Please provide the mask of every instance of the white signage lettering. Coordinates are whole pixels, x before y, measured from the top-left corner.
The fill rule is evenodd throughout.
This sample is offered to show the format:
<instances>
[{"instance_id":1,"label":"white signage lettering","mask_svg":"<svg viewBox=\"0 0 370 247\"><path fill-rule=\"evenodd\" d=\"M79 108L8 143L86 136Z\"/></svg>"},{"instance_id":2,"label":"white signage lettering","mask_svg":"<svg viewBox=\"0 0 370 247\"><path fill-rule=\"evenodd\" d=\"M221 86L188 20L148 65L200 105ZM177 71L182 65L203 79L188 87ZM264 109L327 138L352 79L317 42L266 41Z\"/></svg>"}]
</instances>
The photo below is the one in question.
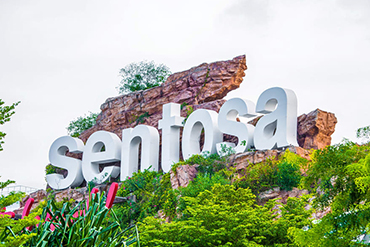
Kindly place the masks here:
<instances>
[{"instance_id":1,"label":"white signage lettering","mask_svg":"<svg viewBox=\"0 0 370 247\"><path fill-rule=\"evenodd\" d=\"M113 166L105 167L100 173L99 168L99 164L104 164L122 160L120 152L121 143L119 137L113 133L105 131L99 131L92 134L86 143L82 159L82 169L83 175L86 181L93 181L96 183L100 184L106 181L111 176L115 178L119 175L119 167ZM105 151L101 151L104 146Z\"/></svg>"},{"instance_id":2,"label":"white signage lettering","mask_svg":"<svg viewBox=\"0 0 370 247\"><path fill-rule=\"evenodd\" d=\"M65 156L66 152L68 151L72 153L82 153L84 150L84 145L82 140L68 136L63 136L54 141L50 148L49 153L49 160L51 164L57 167L65 169L68 171L67 177L65 178L60 174L50 174L46 175L46 179L49 186L55 189L64 189L70 187L76 187L80 185L84 181L82 174L81 161L77 159L70 157Z\"/></svg>"},{"instance_id":3,"label":"white signage lettering","mask_svg":"<svg viewBox=\"0 0 370 247\"><path fill-rule=\"evenodd\" d=\"M158 123L158 128L162 130L162 143L161 164L163 172L168 172L172 164L179 161L180 153L180 130L183 126L182 141L182 155L185 160L195 154L206 152L212 154L217 152L222 155L221 150L223 146L237 153L245 152L249 149L254 148L258 150L279 148L291 145L298 146L297 139L297 100L295 94L292 90L275 87L264 91L260 96L255 106L251 101L239 98L230 99L223 105L218 113L211 110L200 109L193 112L183 125L184 118L180 116L180 104L172 103L163 105L163 117ZM139 164L139 147L141 143L141 157L140 170L146 169L159 170L159 134L157 129L151 126L139 125L134 128L130 128L122 130L122 142L116 134L104 131L97 131L91 135L84 146L81 140L67 136L58 138L51 146L49 153L50 163L54 166L67 169L68 173L66 178L59 174L50 174L45 177L48 183L53 189L62 189L79 186L84 180L102 183L110 177L116 177L120 175L120 179L124 180L138 170ZM223 133L238 137L238 144L223 142ZM111 166L106 167L100 172L99 165L109 163L121 160L121 167ZM65 156L67 151L74 153L83 153L82 163L80 160ZM255 127L247 123L258 114L262 115ZM200 151L200 138L204 130L204 145Z\"/></svg>"}]
</instances>

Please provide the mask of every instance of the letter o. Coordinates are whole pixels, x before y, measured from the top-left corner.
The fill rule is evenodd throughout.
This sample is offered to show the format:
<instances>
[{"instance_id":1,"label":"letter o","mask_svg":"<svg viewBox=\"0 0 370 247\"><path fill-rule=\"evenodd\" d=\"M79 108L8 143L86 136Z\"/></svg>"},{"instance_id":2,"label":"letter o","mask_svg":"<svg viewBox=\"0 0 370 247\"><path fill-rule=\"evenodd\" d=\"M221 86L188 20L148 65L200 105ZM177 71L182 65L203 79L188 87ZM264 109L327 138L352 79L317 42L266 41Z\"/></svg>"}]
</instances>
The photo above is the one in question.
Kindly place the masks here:
<instances>
[{"instance_id":1,"label":"letter o","mask_svg":"<svg viewBox=\"0 0 370 247\"><path fill-rule=\"evenodd\" d=\"M199 154L204 152L208 152L211 154L216 153L216 143L222 142L223 136L218 127L218 116L217 112L210 110L200 109L193 112L188 118L186 122L183 130L182 141L182 154L184 159L188 159L190 157L195 154ZM205 138L204 145L201 152L199 143L202 129L204 129L204 134Z\"/></svg>"}]
</instances>

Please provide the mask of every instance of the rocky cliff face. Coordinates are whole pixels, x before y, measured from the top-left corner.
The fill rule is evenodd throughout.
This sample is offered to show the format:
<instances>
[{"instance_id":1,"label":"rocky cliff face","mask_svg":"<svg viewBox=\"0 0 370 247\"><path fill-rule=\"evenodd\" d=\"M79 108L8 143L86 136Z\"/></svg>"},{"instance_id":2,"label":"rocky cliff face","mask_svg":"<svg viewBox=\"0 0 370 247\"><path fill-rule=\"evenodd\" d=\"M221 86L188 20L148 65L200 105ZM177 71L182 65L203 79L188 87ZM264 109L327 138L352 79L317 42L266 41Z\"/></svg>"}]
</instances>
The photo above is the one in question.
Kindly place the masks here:
<instances>
[{"instance_id":1,"label":"rocky cliff face","mask_svg":"<svg viewBox=\"0 0 370 247\"><path fill-rule=\"evenodd\" d=\"M304 114L298 117L297 122L298 120L297 136L298 142L301 147L308 149L319 149L323 148L331 143L331 135L334 133L337 120L334 114L317 109L307 114Z\"/></svg>"},{"instance_id":2,"label":"rocky cliff face","mask_svg":"<svg viewBox=\"0 0 370 247\"><path fill-rule=\"evenodd\" d=\"M170 76L165 83L158 87L136 92L107 99L105 103L101 105L101 112L98 117L96 125L81 134L80 138L85 142L91 134L99 130L105 130L116 134L121 137L123 129L133 127L139 124L149 125L158 128L158 122L162 117L162 105L169 103L177 103L182 104L181 116L186 117L191 109L206 109L213 110L218 112L225 100L223 99L227 93L239 87L243 80L245 70L247 69L245 56L238 56L231 60L215 62L209 64L205 63L185 71L176 73ZM334 114L317 109L309 113L301 115L298 119L298 137L299 145L306 149L321 148L331 144L331 136L335 129L335 125L337 121ZM225 141L237 141L232 136L225 136Z\"/></svg>"},{"instance_id":3,"label":"rocky cliff face","mask_svg":"<svg viewBox=\"0 0 370 247\"><path fill-rule=\"evenodd\" d=\"M223 99L227 93L239 87L243 80L245 70L247 69L245 56L239 56L230 60L211 63L210 64L204 63L185 71L176 73L170 76L165 83L158 87L136 92L107 99L101 106L101 112L98 117L96 125L82 133L80 137L85 143L91 134L99 130L105 130L116 134L121 137L123 129L133 127L139 124L149 125L158 128L158 122L162 117L162 105L169 103L177 103L182 104L181 116L185 117L190 113L191 109L206 109L213 110L218 112L225 100ZM299 116L297 120L297 132L298 142L300 147L289 147L294 152L300 154L302 157L309 158L309 149L315 149L322 148L331 144L331 135L333 134L337 120L334 114L317 109L309 113ZM237 164L237 169L241 169L250 163L260 163L268 157L278 157L283 150L267 150L263 151L251 152L235 155L233 162ZM178 176L173 178L174 187L185 185L196 176L195 168L189 167L184 167L178 172ZM225 135L224 140L236 143L237 139L234 137ZM250 122L253 126L257 123L258 117ZM82 156L72 155L80 158ZM118 162L114 164L119 166Z\"/></svg>"},{"instance_id":4,"label":"rocky cliff face","mask_svg":"<svg viewBox=\"0 0 370 247\"><path fill-rule=\"evenodd\" d=\"M215 110L218 111L224 102L223 97L230 91L238 88L242 81L245 74L244 71L247 69L245 56L238 56L231 60L216 62L209 64L205 63L185 71L176 73L170 76L165 83L160 86L153 88L107 99L105 103L101 105L101 112L98 117L96 125L81 134L80 138L85 142L93 132L100 130L104 130L112 132L121 137L121 133L123 129L133 127L139 124L149 125L158 128L158 122L162 117L162 105L169 103L178 103L183 105L181 114L185 117L190 106L195 110L199 108Z\"/></svg>"}]
</instances>

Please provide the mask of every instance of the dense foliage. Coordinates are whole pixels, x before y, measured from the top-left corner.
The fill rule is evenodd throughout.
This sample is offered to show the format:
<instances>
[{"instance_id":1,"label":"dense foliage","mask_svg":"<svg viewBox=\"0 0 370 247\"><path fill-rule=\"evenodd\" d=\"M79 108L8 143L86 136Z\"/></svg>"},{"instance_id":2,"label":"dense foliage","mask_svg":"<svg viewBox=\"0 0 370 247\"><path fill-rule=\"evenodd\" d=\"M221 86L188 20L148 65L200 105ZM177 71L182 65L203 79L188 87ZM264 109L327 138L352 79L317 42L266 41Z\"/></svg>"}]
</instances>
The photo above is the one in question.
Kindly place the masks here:
<instances>
[{"instance_id":1,"label":"dense foliage","mask_svg":"<svg viewBox=\"0 0 370 247\"><path fill-rule=\"evenodd\" d=\"M117 195L126 198L125 202L114 206L114 210L109 213L102 205L103 197L95 197L92 202L94 209L89 209L84 217L76 219L71 216L77 211L85 209L85 202L58 204L51 200L43 204L42 219L48 212L53 219L30 231L14 225L10 219L3 217L4 221L0 225L8 224L8 228L0 228L3 234L1 241L16 241L9 235L5 237L4 232L13 231L15 237L26 246L59 246L57 241L63 242L63 246L120 246L130 236L137 236L134 226L138 224L141 246L330 246L368 246L370 214L370 144L359 145L348 140L339 144L313 151L310 162L287 150L280 158L267 160L257 164L251 164L238 171L228 157L208 154L196 155L173 165L171 171L173 175L180 171L179 167L186 165L197 167L198 175L185 187L172 189L170 173L147 170L137 172L123 181ZM308 190L310 194L295 198L288 198L285 205L281 200L262 200L261 193L277 187L284 191L289 191L296 187ZM312 216L324 210L326 214L319 220L313 220ZM50 224L56 225L56 230L50 231Z\"/></svg>"},{"instance_id":2,"label":"dense foliage","mask_svg":"<svg viewBox=\"0 0 370 247\"><path fill-rule=\"evenodd\" d=\"M282 157L278 160L268 159L264 162L255 164L250 164L246 169L242 171L243 177L236 182L236 185L245 188L250 188L254 194L258 194L274 187L279 187L285 190L290 190L294 187L298 186L302 177L300 170L301 168L305 168L307 164L307 160L287 150Z\"/></svg>"},{"instance_id":3,"label":"dense foliage","mask_svg":"<svg viewBox=\"0 0 370 247\"><path fill-rule=\"evenodd\" d=\"M360 246L364 236L369 233L370 213L370 178L369 174L370 170L370 160L369 145L360 145L346 141L338 145L329 146L321 150L316 150L312 156L312 160L309 164L307 175L304 179L304 184L306 188L310 189L315 197L314 201L314 205L318 210L330 207L331 212L325 216L316 224L306 231L295 229L291 229L291 234L294 236L295 242L298 246L356 246Z\"/></svg>"},{"instance_id":4,"label":"dense foliage","mask_svg":"<svg viewBox=\"0 0 370 247\"><path fill-rule=\"evenodd\" d=\"M174 221L170 223L164 223L163 220L152 217L146 218L140 226L142 243L146 246L261 246L282 246L290 242L287 236L287 229L291 226L302 227L310 223L308 217L310 213L304 210L304 203L299 200L291 200L283 209L282 217L277 217L274 201L270 201L263 206L256 205L255 197L250 190L241 188L237 189L231 185L227 185L215 184L211 189L201 192L195 197L185 197L183 198L188 204L184 212L187 215L183 219Z\"/></svg>"},{"instance_id":5,"label":"dense foliage","mask_svg":"<svg viewBox=\"0 0 370 247\"><path fill-rule=\"evenodd\" d=\"M90 112L88 115L78 117L77 119L70 122L67 128L68 134L72 136L73 137L79 137L82 132L94 126L95 125L98 114Z\"/></svg>"},{"instance_id":6,"label":"dense foliage","mask_svg":"<svg viewBox=\"0 0 370 247\"><path fill-rule=\"evenodd\" d=\"M214 155L197 155L173 165L172 170L175 174L180 165L197 165L198 176L186 187L175 190L171 188L168 174L146 171L137 173L125 181L121 193L126 196L135 195L130 202L122 206L118 217L129 218L128 223L138 222L143 246L361 246L365 244L363 238L369 232L370 213L368 200L370 188L370 157L368 145L359 145L348 141L313 152L310 162L287 150L280 159L270 159L258 164L251 164L237 173L227 158ZM269 200L265 205L258 201L258 194L275 187L279 187L283 190L290 190L294 187L306 188L314 197L289 198L287 204L278 206L277 202ZM324 210L328 212L320 221L312 221L311 213ZM158 211L162 216L158 218Z\"/></svg>"},{"instance_id":7,"label":"dense foliage","mask_svg":"<svg viewBox=\"0 0 370 247\"><path fill-rule=\"evenodd\" d=\"M43 246L57 247L62 246L103 246L110 247L127 246L131 243L137 242L137 238L135 226L126 229L116 216L113 210L105 206L105 196L99 193L90 198L88 206L84 200L74 205L70 202L66 202L61 205L52 200L47 201L42 209L41 219L48 219L37 227L34 227L31 231L35 235L23 246L30 246L34 247Z\"/></svg>"},{"instance_id":8,"label":"dense foliage","mask_svg":"<svg viewBox=\"0 0 370 247\"><path fill-rule=\"evenodd\" d=\"M122 94L146 89L158 86L162 83L166 81L167 77L171 74L171 72L168 67L163 64L156 65L153 60L149 62L145 61L142 61L138 63L132 63L128 65L120 70L120 75L122 79L119 86L117 88L120 94Z\"/></svg>"},{"instance_id":9,"label":"dense foliage","mask_svg":"<svg viewBox=\"0 0 370 247\"><path fill-rule=\"evenodd\" d=\"M24 233L24 228L34 225L39 221L33 218L36 216L34 214L23 219L15 220L11 219L8 215L0 215L0 247L8 247L19 246L23 244L36 235L34 234L28 234ZM0 200L0 208L1 208L0 212L4 212L6 207L11 205L20 200L26 195L22 192L10 192L10 194L6 196L1 195ZM0 182L0 189L4 189L9 185L16 182L8 180L5 182Z\"/></svg>"}]
</instances>

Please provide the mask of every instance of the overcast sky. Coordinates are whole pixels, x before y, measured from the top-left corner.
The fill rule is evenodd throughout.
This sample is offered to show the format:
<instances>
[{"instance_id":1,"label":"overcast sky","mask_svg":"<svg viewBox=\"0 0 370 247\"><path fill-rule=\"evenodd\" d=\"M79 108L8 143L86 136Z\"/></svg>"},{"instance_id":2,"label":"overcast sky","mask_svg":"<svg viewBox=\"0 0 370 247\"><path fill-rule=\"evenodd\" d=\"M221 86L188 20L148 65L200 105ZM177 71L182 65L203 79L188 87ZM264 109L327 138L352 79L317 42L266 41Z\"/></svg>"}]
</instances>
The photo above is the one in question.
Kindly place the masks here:
<instances>
[{"instance_id":1,"label":"overcast sky","mask_svg":"<svg viewBox=\"0 0 370 247\"><path fill-rule=\"evenodd\" d=\"M370 83L370 1L366 0L246 0L178 1L112 0L100 1L0 0L0 97L8 105L17 101L21 102L10 122L0 127L7 134L0 157L1 180L12 179L19 184L40 188L46 187L44 167L48 164L48 149L55 139L67 134L66 128L70 121L89 112L100 112L100 106L107 98L119 95L116 88L120 80L118 75L119 69L132 62L147 60L165 64L174 72L182 71L205 62L227 60L246 53L248 70L240 88L231 93L227 97L241 97L255 101L265 89L276 86L292 89L298 97L298 114L307 113L317 108L335 113L338 122L332 143L339 143L344 137L356 141L355 132L357 128L370 125L369 101Z\"/></svg>"}]
</instances>

